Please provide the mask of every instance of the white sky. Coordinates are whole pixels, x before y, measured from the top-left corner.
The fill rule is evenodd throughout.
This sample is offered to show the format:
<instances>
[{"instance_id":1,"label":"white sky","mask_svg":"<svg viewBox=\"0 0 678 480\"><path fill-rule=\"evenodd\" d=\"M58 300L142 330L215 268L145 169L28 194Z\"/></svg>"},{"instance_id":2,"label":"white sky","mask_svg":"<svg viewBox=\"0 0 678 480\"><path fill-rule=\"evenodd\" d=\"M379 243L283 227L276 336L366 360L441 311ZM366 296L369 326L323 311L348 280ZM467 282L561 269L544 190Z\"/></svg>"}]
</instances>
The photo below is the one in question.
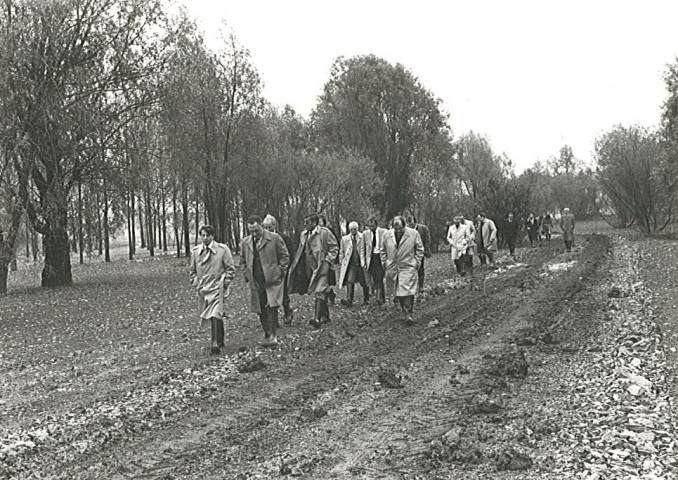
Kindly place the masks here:
<instances>
[{"instance_id":1,"label":"white sky","mask_svg":"<svg viewBox=\"0 0 678 480\"><path fill-rule=\"evenodd\" d=\"M617 1L599 0L538 1L488 0L411 1L351 0L182 0L210 38L216 39L223 20L247 49L264 82L264 96L275 105L290 105L306 118L314 107L336 56L372 54L409 68L433 94L443 100L455 138L470 130L487 135L495 152L508 154L519 171L558 153L563 144L570 144L576 157L587 162L592 158L595 138L618 123L651 127L659 125L662 104L667 96L663 78L667 63L673 63L678 55L678 0Z\"/></svg>"}]
</instances>

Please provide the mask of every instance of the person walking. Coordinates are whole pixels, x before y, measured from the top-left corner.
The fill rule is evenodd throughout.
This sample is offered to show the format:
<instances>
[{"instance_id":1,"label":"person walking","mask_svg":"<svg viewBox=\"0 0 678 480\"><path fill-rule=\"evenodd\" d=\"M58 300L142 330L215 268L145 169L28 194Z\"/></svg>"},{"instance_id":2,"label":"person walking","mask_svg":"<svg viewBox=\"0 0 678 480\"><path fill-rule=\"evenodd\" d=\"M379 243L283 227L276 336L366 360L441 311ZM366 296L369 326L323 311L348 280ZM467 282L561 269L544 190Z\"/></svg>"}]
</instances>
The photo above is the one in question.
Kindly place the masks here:
<instances>
[{"instance_id":1,"label":"person walking","mask_svg":"<svg viewBox=\"0 0 678 480\"><path fill-rule=\"evenodd\" d=\"M534 247L538 239L539 224L538 219L537 220L531 212L527 219L526 223L526 227L528 234L529 241L531 246Z\"/></svg>"},{"instance_id":2,"label":"person walking","mask_svg":"<svg viewBox=\"0 0 678 480\"><path fill-rule=\"evenodd\" d=\"M268 213L263 220L262 225L268 232L276 233L281 236L289 253L294 252L292 237L278 230L278 226L277 219ZM293 322L294 312L291 306L289 291L289 269L284 278L282 307L284 314L283 321L286 325L290 325Z\"/></svg>"},{"instance_id":3,"label":"person walking","mask_svg":"<svg viewBox=\"0 0 678 480\"><path fill-rule=\"evenodd\" d=\"M553 219L550 213L547 212L543 217L542 226L542 232L544 236L547 241L550 241L553 224Z\"/></svg>"},{"instance_id":4,"label":"person walking","mask_svg":"<svg viewBox=\"0 0 678 480\"><path fill-rule=\"evenodd\" d=\"M488 262L493 265L494 261L494 255L497 249L497 230L494 223L490 218L489 220L483 212L478 215L479 225L477 236L477 245L478 255L482 265Z\"/></svg>"},{"instance_id":5,"label":"person walking","mask_svg":"<svg viewBox=\"0 0 678 480\"><path fill-rule=\"evenodd\" d=\"M308 322L315 328L320 328L321 324L331 321L328 302L328 294L330 290L328 275L333 266L339 250L338 243L333 233L327 228L319 225L319 218L317 214L309 214L304 219L304 225L305 229L301 232L299 244L290 269L290 293L310 294L315 296L315 309L313 318Z\"/></svg>"},{"instance_id":6,"label":"person walking","mask_svg":"<svg viewBox=\"0 0 678 480\"><path fill-rule=\"evenodd\" d=\"M453 223L448 229L447 236L447 240L451 248L451 258L456 268L457 273L464 278L466 274L467 263L466 258L466 251L470 242L470 236L469 231L466 225L461 223L461 216L454 216Z\"/></svg>"},{"instance_id":7,"label":"person walking","mask_svg":"<svg viewBox=\"0 0 678 480\"><path fill-rule=\"evenodd\" d=\"M420 292L423 288L425 277L425 258L432 258L431 243L431 236L428 227L424 224L418 223L415 216L409 216L407 219L407 226L418 231L422 240L424 247L424 257L421 262L418 273L418 289Z\"/></svg>"},{"instance_id":8,"label":"person walking","mask_svg":"<svg viewBox=\"0 0 678 480\"><path fill-rule=\"evenodd\" d=\"M462 213L460 216L460 223L467 228L469 236L468 245L464 254L465 266L467 273L473 274L473 259L475 251L475 235L476 235L474 223L470 220L465 219L464 215Z\"/></svg>"},{"instance_id":9,"label":"person walking","mask_svg":"<svg viewBox=\"0 0 678 480\"><path fill-rule=\"evenodd\" d=\"M379 226L375 216L367 220L367 228L363 233L363 242L366 278L368 285L372 288L376 298L377 305L381 305L385 303L384 277L385 273L382 263L380 255L381 248L384 236L387 230Z\"/></svg>"},{"instance_id":10,"label":"person walking","mask_svg":"<svg viewBox=\"0 0 678 480\"><path fill-rule=\"evenodd\" d=\"M509 249L510 255L515 257L515 251L516 241L518 234L519 226L517 221L516 221L512 212L509 212L507 216L504 226L504 237Z\"/></svg>"},{"instance_id":11,"label":"person walking","mask_svg":"<svg viewBox=\"0 0 678 480\"><path fill-rule=\"evenodd\" d=\"M203 326L209 321L211 325L211 346L210 353L214 355L221 353L221 348L225 347L223 318L225 314L224 305L224 300L228 293L228 288L235 275L235 268L231 252L227 245L215 242L215 229L209 225L202 225L199 230L201 244L192 248L189 270L189 279L192 285L197 291L199 299L201 326Z\"/></svg>"},{"instance_id":12,"label":"person walking","mask_svg":"<svg viewBox=\"0 0 678 480\"><path fill-rule=\"evenodd\" d=\"M405 219L401 216L395 216L392 222L394 228L385 232L380 252L381 260L385 270L385 282L388 293L394 296L396 302L400 307L405 316L405 324L410 326L413 322L414 297L418 289L418 271L425 252L421 236L417 230L407 227Z\"/></svg>"},{"instance_id":13,"label":"person walking","mask_svg":"<svg viewBox=\"0 0 678 480\"><path fill-rule=\"evenodd\" d=\"M341 302L344 306L352 307L354 298L355 284L357 282L361 285L363 292L363 303L368 305L370 296L368 286L365 277L364 269L365 265L365 249L363 236L359 231L359 226L357 222L350 222L348 226L349 233L342 237L339 253L340 274L339 277L339 287L346 285L347 291L346 299Z\"/></svg>"},{"instance_id":14,"label":"person walking","mask_svg":"<svg viewBox=\"0 0 678 480\"><path fill-rule=\"evenodd\" d=\"M561 217L560 224L563 234L563 238L567 252L571 252L572 245L574 241L575 218L573 214L571 214L569 208L564 208L563 213Z\"/></svg>"},{"instance_id":15,"label":"person walking","mask_svg":"<svg viewBox=\"0 0 678 480\"><path fill-rule=\"evenodd\" d=\"M250 305L251 311L258 314L264 334L264 346L275 346L279 343L277 338L278 320L278 309L283 301L285 279L289 262L289 253L282 237L263 228L261 217L252 215L247 222L247 228L249 235L242 240L241 261L245 282L249 284L250 290Z\"/></svg>"}]
</instances>

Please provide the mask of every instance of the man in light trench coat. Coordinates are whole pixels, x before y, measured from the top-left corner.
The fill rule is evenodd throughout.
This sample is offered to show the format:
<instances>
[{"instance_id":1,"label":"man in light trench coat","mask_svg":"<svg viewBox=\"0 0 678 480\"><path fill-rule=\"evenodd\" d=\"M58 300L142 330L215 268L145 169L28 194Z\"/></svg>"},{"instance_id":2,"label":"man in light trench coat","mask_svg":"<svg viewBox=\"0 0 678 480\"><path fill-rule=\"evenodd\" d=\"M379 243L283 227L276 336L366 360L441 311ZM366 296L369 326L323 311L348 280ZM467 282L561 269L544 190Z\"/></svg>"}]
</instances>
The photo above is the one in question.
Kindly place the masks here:
<instances>
[{"instance_id":1,"label":"man in light trench coat","mask_svg":"<svg viewBox=\"0 0 678 480\"><path fill-rule=\"evenodd\" d=\"M215 232L213 226L203 225L199 231L202 243L192 248L189 272L189 279L192 285L197 291L199 298L201 325L205 325L208 320L211 324L212 335L210 353L215 355L219 354L224 346L224 327L223 323L224 309L224 300L228 293L228 287L235 274L235 267L230 249L224 244L214 242Z\"/></svg>"},{"instance_id":2,"label":"man in light trench coat","mask_svg":"<svg viewBox=\"0 0 678 480\"><path fill-rule=\"evenodd\" d=\"M304 229L301 233L298 247L290 268L290 293L296 293L314 295L315 299L315 310L313 318L308 322L315 328L320 328L321 324L330 322L328 299L330 288L328 275L333 266L339 249L337 240L333 233L327 228L319 225L319 218L317 214L309 214L304 219Z\"/></svg>"},{"instance_id":3,"label":"man in light trench coat","mask_svg":"<svg viewBox=\"0 0 678 480\"><path fill-rule=\"evenodd\" d=\"M275 346L279 343L277 338L278 320L278 308L283 302L284 286L289 260L289 254L284 241L281 236L263 228L261 217L252 215L247 222L247 228L250 235L246 236L242 242L242 250L241 263L245 280L250 286L250 305L251 311L258 314L264 333L264 346Z\"/></svg>"},{"instance_id":4,"label":"man in light trench coat","mask_svg":"<svg viewBox=\"0 0 678 480\"><path fill-rule=\"evenodd\" d=\"M418 290L418 271L425 254L424 246L419 232L406 226L405 219L401 216L395 216L392 222L394 228L385 232L381 248L380 255L385 271L385 281L387 294L394 296L405 316L405 324L410 326L413 322L413 315L414 298Z\"/></svg>"}]
</instances>

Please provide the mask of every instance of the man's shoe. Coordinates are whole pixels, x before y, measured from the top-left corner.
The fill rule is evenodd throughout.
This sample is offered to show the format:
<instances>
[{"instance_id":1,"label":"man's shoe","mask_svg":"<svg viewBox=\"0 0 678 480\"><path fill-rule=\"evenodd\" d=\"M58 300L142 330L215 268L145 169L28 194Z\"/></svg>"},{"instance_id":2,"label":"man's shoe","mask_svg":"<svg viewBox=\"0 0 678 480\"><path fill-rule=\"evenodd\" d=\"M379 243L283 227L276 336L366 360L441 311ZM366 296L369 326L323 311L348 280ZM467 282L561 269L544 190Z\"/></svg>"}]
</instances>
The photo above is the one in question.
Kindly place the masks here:
<instances>
[{"instance_id":1,"label":"man's shoe","mask_svg":"<svg viewBox=\"0 0 678 480\"><path fill-rule=\"evenodd\" d=\"M275 347L279 345L279 343L276 335L272 335L271 337L265 340L262 344L262 346L267 347Z\"/></svg>"},{"instance_id":2,"label":"man's shoe","mask_svg":"<svg viewBox=\"0 0 678 480\"><path fill-rule=\"evenodd\" d=\"M407 326L411 326L415 323L411 314L408 314L405 319L404 324Z\"/></svg>"},{"instance_id":3,"label":"man's shoe","mask_svg":"<svg viewBox=\"0 0 678 480\"><path fill-rule=\"evenodd\" d=\"M283 322L286 325L291 325L293 320L294 315L293 314L293 310L290 309L289 311L285 312Z\"/></svg>"},{"instance_id":4,"label":"man's shoe","mask_svg":"<svg viewBox=\"0 0 678 480\"><path fill-rule=\"evenodd\" d=\"M218 355L221 353L221 349L217 346L212 346L210 350L210 354L213 355Z\"/></svg>"},{"instance_id":5,"label":"man's shoe","mask_svg":"<svg viewBox=\"0 0 678 480\"><path fill-rule=\"evenodd\" d=\"M317 320L317 319L313 319L309 321L309 324L316 329L320 329L321 325L320 321Z\"/></svg>"}]
</instances>

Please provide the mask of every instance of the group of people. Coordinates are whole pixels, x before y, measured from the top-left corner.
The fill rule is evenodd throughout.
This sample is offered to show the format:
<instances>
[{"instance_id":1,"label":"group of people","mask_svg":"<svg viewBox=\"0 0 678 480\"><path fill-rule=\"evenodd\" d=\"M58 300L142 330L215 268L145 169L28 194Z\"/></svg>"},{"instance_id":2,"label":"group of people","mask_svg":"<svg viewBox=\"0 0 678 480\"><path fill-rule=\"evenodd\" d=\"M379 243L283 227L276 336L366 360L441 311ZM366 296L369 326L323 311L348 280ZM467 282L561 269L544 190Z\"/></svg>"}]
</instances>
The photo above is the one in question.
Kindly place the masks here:
<instances>
[{"instance_id":1,"label":"group of people","mask_svg":"<svg viewBox=\"0 0 678 480\"><path fill-rule=\"evenodd\" d=\"M415 218L393 217L390 229L379 227L376 217L367 220L365 230L361 232L357 222L348 223L348 234L338 239L330 229L322 224L317 214L309 214L304 219L304 228L299 237L298 246L293 251L290 237L278 232L276 219L269 214L263 219L254 215L247 220L247 236L242 240L241 265L245 282L249 285L251 311L258 314L264 334L264 346L278 345L279 307L283 307L285 323L290 324L294 318L288 295L295 293L312 295L314 299L314 312L309 324L315 328L330 322L330 306L333 296L333 285L346 286L346 299L341 302L348 307L353 306L356 282L362 287L363 302L369 302L372 292L378 305L384 304L387 296L392 297L403 313L404 324L413 324L414 297L423 284L425 272L424 259L431 256L430 233L425 225L417 223ZM214 227L206 225L200 228L201 243L192 249L189 273L191 283L198 293L200 304L200 317L203 325L210 324L212 329L211 353L219 354L224 346L224 302L235 275L235 266L229 246L214 241Z\"/></svg>"},{"instance_id":2,"label":"group of people","mask_svg":"<svg viewBox=\"0 0 678 480\"><path fill-rule=\"evenodd\" d=\"M279 307L283 306L283 322L291 325L294 315L290 302L290 293L307 294L314 297L314 312L309 324L316 329L330 322L330 306L334 301L333 286L346 287L346 297L341 304L352 308L355 298L355 284L361 285L363 302L368 303L373 294L378 305L385 304L387 296L391 297L402 313L403 324L412 325L415 295L423 288L425 273L425 259L431 257L431 238L428 228L411 217L396 216L391 221L388 229L380 227L376 218L367 219L364 231L355 220L348 223L348 233L340 238L314 213L304 217L304 228L299 237L298 245L294 248L290 237L278 231L277 221L272 215L248 217L246 227L248 235L242 240L241 259L242 275L250 290L250 310L258 315L264 335L264 346L278 345ZM189 278L199 297L201 323L212 325L211 354L219 354L224 346L224 303L236 270L230 249L224 244L216 242L214 228L205 224L199 230L201 243L192 249L189 271ZM478 256L481 264L493 263L497 245L497 228L492 220L480 213L475 223L458 215L448 229L446 239L450 245L453 263L461 276L472 271L474 254ZM566 208L561 221L567 251L571 249L574 218ZM514 222L516 236L519 228L518 223L509 215L505 232L512 256L515 248L515 236L510 240Z\"/></svg>"},{"instance_id":3,"label":"group of people","mask_svg":"<svg viewBox=\"0 0 678 480\"><path fill-rule=\"evenodd\" d=\"M452 223L448 228L446 239L451 248L451 257L457 271L462 277L473 271L474 256L476 252L481 264L494 263L494 256L497 249L497 229L495 223L483 213L477 216L475 225L471 220L465 219L463 215L455 216Z\"/></svg>"}]
</instances>

